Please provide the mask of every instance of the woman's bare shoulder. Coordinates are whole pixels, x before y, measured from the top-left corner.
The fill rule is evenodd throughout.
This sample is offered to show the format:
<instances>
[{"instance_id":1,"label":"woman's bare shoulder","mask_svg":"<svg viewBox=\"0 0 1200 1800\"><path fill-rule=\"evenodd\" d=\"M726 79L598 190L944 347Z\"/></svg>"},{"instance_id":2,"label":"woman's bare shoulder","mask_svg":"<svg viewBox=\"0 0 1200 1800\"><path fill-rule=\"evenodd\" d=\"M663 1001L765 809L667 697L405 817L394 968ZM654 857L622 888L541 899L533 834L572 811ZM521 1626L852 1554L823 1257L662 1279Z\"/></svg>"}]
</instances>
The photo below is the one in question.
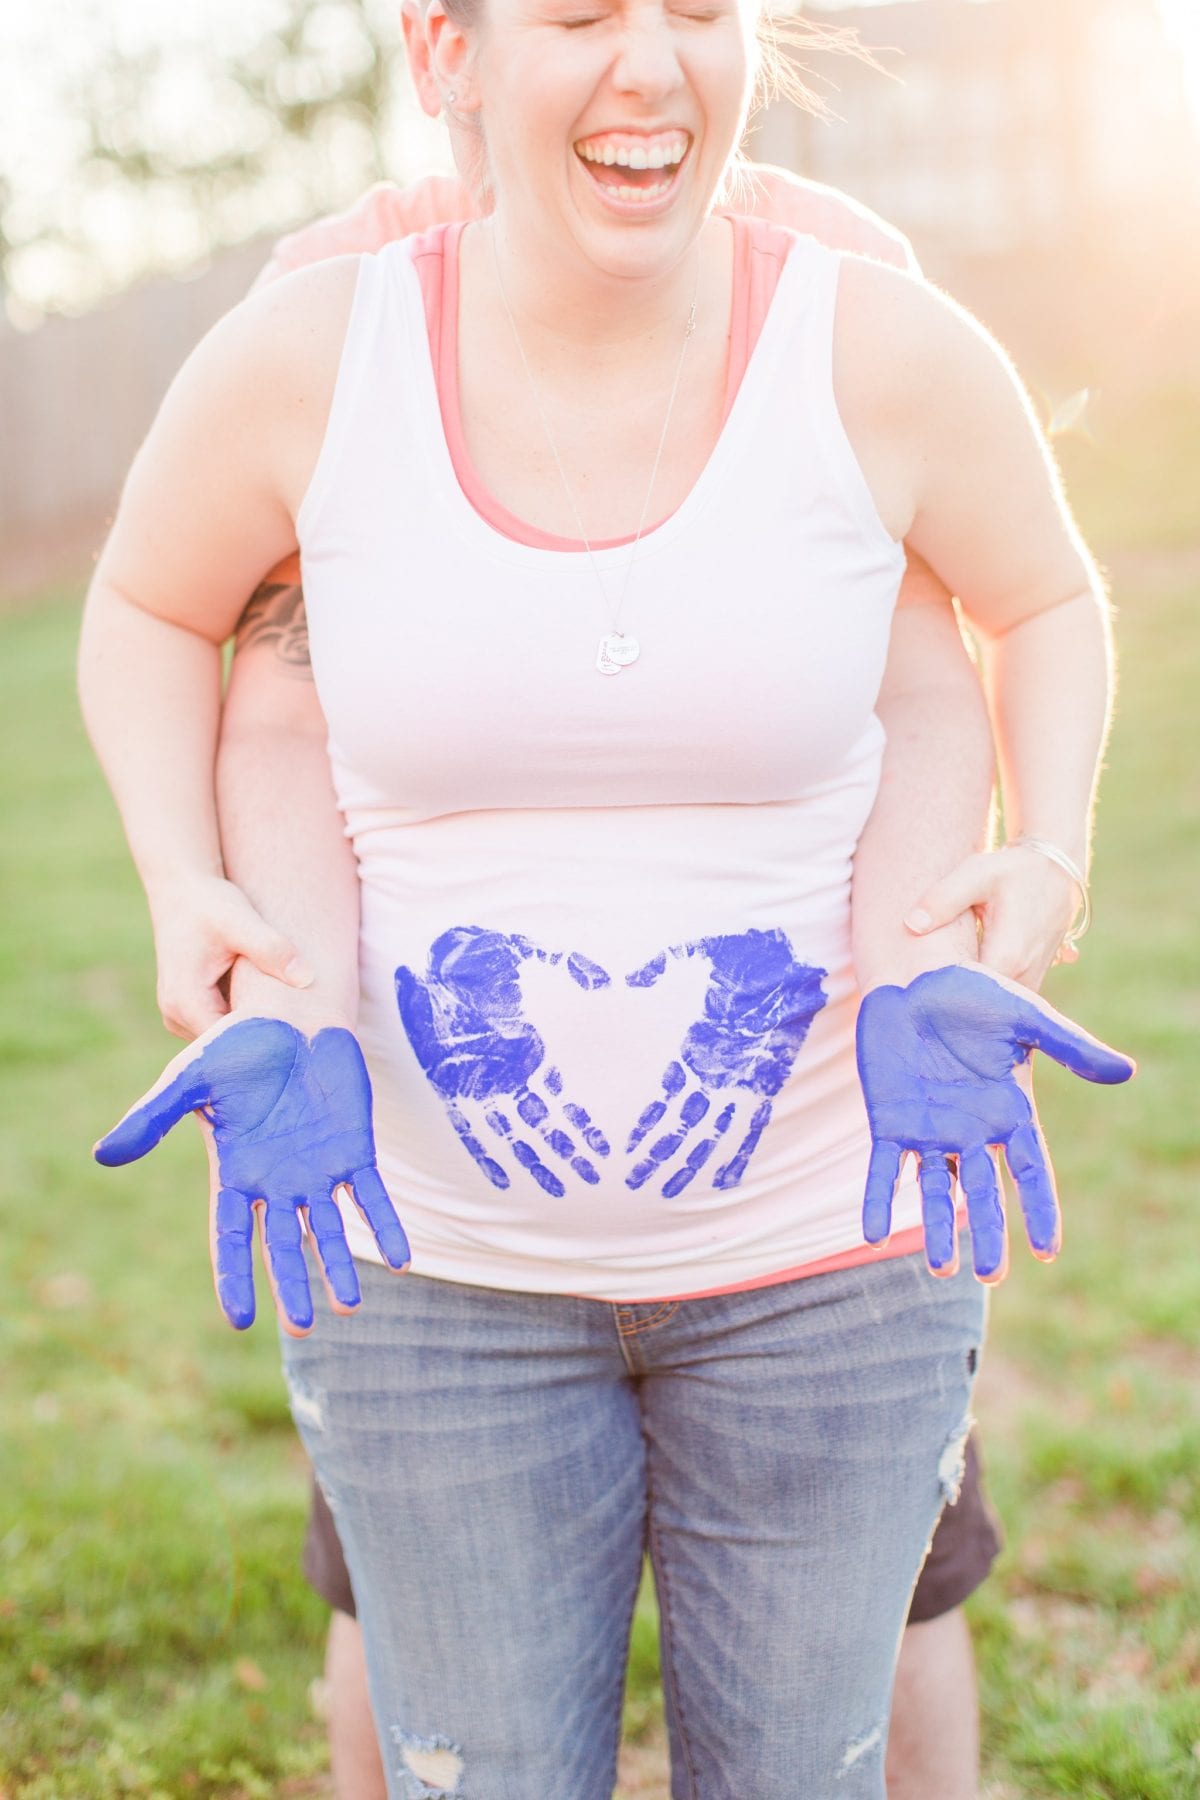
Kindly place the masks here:
<instances>
[{"instance_id":1,"label":"woman's bare shoulder","mask_svg":"<svg viewBox=\"0 0 1200 1800\"><path fill-rule=\"evenodd\" d=\"M264 384L294 386L301 392L333 385L354 299L362 256L343 255L301 268L249 294L216 326L209 339L214 359L236 365L255 395Z\"/></svg>"},{"instance_id":2,"label":"woman's bare shoulder","mask_svg":"<svg viewBox=\"0 0 1200 1800\"><path fill-rule=\"evenodd\" d=\"M888 266L868 257L845 253L841 258L835 342L835 370L840 399L881 415L897 405L907 411L916 403L928 406L965 385L972 390L997 384L1012 386L1015 377L1007 357L985 327L961 305L918 273Z\"/></svg>"},{"instance_id":3,"label":"woman's bare shoulder","mask_svg":"<svg viewBox=\"0 0 1200 1800\"><path fill-rule=\"evenodd\" d=\"M243 455L259 469L290 510L297 506L314 466L329 415L362 258L349 254L303 268L251 293L217 323L183 366L159 418L157 432L172 425L195 446L208 445L223 456Z\"/></svg>"}]
</instances>

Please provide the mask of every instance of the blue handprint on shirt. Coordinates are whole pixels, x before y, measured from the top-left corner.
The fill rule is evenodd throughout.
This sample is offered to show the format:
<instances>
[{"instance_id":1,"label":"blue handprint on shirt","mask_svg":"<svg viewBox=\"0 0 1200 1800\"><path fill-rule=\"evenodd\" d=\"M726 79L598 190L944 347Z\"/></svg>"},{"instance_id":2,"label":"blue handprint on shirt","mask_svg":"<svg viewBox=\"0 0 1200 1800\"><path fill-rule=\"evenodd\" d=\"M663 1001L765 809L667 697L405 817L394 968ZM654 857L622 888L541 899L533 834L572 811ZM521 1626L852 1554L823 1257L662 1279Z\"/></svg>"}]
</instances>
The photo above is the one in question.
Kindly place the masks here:
<instances>
[{"instance_id":1,"label":"blue handprint on shirt","mask_svg":"<svg viewBox=\"0 0 1200 1800\"><path fill-rule=\"evenodd\" d=\"M521 968L532 959L562 967L587 992L610 985L607 971L583 955L544 951L524 936L458 925L435 940L423 976L402 965L395 974L400 1019L425 1075L443 1101L450 1124L480 1170L498 1189L510 1186L510 1175L498 1157L507 1148L513 1160L556 1199L566 1194L563 1172L547 1163L545 1149L591 1186L601 1179L593 1159L610 1155L608 1139L580 1104L564 1097L562 1075L548 1059L544 1038L522 1013ZM724 1139L729 1152L711 1178L718 1190L738 1186L772 1116L772 1103L788 1079L813 1019L825 1003L824 970L797 962L785 932L752 930L673 946L624 978L630 988L650 988L662 977L669 957L705 957L711 969L701 1015L685 1029L678 1054L661 1077L662 1096L644 1107L626 1142L625 1156L636 1159L625 1180L635 1190L661 1175L663 1196L673 1198L693 1181ZM665 1129L642 1146L665 1120Z\"/></svg>"},{"instance_id":2,"label":"blue handprint on shirt","mask_svg":"<svg viewBox=\"0 0 1200 1800\"><path fill-rule=\"evenodd\" d=\"M671 947L625 978L629 987L651 987L664 975L668 954L676 958L703 956L711 963L702 1016L687 1027L677 1059L668 1064L661 1081L663 1096L646 1105L631 1132L625 1149L631 1156L666 1119L667 1125L626 1177L626 1185L635 1189L663 1173L662 1195L673 1199L704 1168L739 1116L737 1093L709 1120L716 1096L733 1088L749 1095L752 1109L744 1135L712 1176L712 1187L722 1190L738 1186L771 1118L773 1101L787 1081L814 1018L825 1004L825 970L797 962L786 934L777 929L711 937ZM677 1159L696 1127L707 1121L706 1134L693 1142L682 1162ZM674 1117L666 1118L677 1099Z\"/></svg>"},{"instance_id":3,"label":"blue handprint on shirt","mask_svg":"<svg viewBox=\"0 0 1200 1800\"><path fill-rule=\"evenodd\" d=\"M497 1188L508 1188L511 1178L495 1156L507 1146L513 1159L549 1194L561 1199L567 1189L558 1172L544 1161L541 1147L519 1133L522 1125L590 1186L600 1182L596 1166L580 1146L601 1159L611 1153L608 1141L583 1107L562 1096L562 1077L556 1068L548 1067L541 1079L545 1094L531 1084L547 1058L543 1038L522 1015L521 968L530 959L562 967L585 992L609 985L610 977L599 965L576 953L547 952L518 934L504 934L476 926L457 926L440 935L432 947L424 976L402 965L395 972L395 989L401 1021L422 1069L444 1103L449 1121L478 1167ZM510 1100L517 1121L498 1103ZM493 1135L491 1145L484 1141L483 1126Z\"/></svg>"}]
</instances>

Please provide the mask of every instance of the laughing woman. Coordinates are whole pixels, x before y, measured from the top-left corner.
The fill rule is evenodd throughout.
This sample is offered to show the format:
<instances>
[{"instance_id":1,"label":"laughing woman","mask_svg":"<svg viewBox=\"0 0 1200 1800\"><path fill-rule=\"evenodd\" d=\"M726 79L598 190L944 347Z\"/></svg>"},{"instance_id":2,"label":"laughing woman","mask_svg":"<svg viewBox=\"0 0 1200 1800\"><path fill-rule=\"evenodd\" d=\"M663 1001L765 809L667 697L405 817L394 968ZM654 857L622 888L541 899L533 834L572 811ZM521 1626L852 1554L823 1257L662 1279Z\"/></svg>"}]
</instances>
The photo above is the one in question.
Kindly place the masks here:
<instances>
[{"instance_id":1,"label":"laughing woman","mask_svg":"<svg viewBox=\"0 0 1200 1800\"><path fill-rule=\"evenodd\" d=\"M850 913L852 859L877 789L883 736L874 715L907 541L942 576L992 647L1006 787L1018 829L1071 867L1083 863L1108 691L1104 606L1013 374L975 325L918 279L713 210L741 137L758 69L754 7L645 0L433 0L424 27L448 109L474 128L494 208L488 218L298 272L248 300L202 343L173 387L131 475L89 599L82 670L87 716L133 839L166 864L202 816L220 867L211 788L222 646L258 577L300 542L312 658L358 882L333 874L309 895L310 996L262 979L103 1146L106 1161L141 1153L186 1106L213 1130L221 1183L214 1222L225 1310L249 1317L251 1205L260 1205L296 1418L337 1518L358 1600L392 1796L599 1800L612 1792L629 1621L646 1545L658 1580L675 1796L879 1796L893 1662L913 1583L962 1443L983 1327L984 1287L955 1259L947 1152L969 1167L976 1272L999 1276L1006 1255L988 1143L1007 1142L1039 1253L1057 1249L1057 1221L1032 1111L1011 1071L1037 1041L1094 1078L1119 1079L1129 1066L1006 985L960 965L925 975L900 955L904 849ZM955 1101L1005 1102L980 1150L954 1134L939 1083ZM320 1250L324 1292L314 1320L298 1211ZM894 1176L903 1150L924 1151L926 1269L919 1188ZM855 1065L855 1024L865 991L863 1066L875 1151ZM973 960L968 926L949 956L942 936L930 964Z\"/></svg>"}]
</instances>

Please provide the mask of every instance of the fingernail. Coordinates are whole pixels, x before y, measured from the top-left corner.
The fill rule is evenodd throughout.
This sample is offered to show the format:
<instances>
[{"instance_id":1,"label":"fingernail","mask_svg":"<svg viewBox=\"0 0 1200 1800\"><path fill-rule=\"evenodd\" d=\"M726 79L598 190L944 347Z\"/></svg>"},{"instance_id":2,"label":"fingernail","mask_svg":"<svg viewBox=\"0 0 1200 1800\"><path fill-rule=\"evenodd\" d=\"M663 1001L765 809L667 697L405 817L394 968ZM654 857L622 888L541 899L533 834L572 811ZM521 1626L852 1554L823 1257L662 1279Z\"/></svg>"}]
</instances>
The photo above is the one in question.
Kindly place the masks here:
<instances>
[{"instance_id":1,"label":"fingernail","mask_svg":"<svg viewBox=\"0 0 1200 1800\"><path fill-rule=\"evenodd\" d=\"M931 915L923 909L916 909L904 921L907 928L916 933L922 933L928 930L933 922Z\"/></svg>"},{"instance_id":2,"label":"fingernail","mask_svg":"<svg viewBox=\"0 0 1200 1800\"><path fill-rule=\"evenodd\" d=\"M284 977L290 983L297 986L307 986L312 984L315 978L315 974L303 960L297 957L292 959L287 965L284 971Z\"/></svg>"}]
</instances>

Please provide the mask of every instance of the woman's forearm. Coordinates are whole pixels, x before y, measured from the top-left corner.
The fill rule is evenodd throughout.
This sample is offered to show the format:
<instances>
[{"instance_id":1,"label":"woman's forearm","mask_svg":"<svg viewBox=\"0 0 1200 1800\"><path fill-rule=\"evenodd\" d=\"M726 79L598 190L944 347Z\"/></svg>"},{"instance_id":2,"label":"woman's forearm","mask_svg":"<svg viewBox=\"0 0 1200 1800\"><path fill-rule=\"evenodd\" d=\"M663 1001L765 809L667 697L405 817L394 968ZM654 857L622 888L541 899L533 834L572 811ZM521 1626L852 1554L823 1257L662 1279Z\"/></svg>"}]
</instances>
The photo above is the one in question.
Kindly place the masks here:
<instances>
[{"instance_id":1,"label":"woman's forearm","mask_svg":"<svg viewBox=\"0 0 1200 1800\"><path fill-rule=\"evenodd\" d=\"M79 657L79 690L85 722L117 803L132 854L153 910L175 886L220 874L221 862L213 777L220 704L220 650L214 641L138 607L98 579L86 599Z\"/></svg>"},{"instance_id":2,"label":"woman's forearm","mask_svg":"<svg viewBox=\"0 0 1200 1800\"><path fill-rule=\"evenodd\" d=\"M983 640L985 676L996 731L1007 837L1032 836L1054 843L1086 870L1097 775L1110 717L1112 655L1105 604L1099 594L1089 592L1026 619L999 636Z\"/></svg>"}]
</instances>

